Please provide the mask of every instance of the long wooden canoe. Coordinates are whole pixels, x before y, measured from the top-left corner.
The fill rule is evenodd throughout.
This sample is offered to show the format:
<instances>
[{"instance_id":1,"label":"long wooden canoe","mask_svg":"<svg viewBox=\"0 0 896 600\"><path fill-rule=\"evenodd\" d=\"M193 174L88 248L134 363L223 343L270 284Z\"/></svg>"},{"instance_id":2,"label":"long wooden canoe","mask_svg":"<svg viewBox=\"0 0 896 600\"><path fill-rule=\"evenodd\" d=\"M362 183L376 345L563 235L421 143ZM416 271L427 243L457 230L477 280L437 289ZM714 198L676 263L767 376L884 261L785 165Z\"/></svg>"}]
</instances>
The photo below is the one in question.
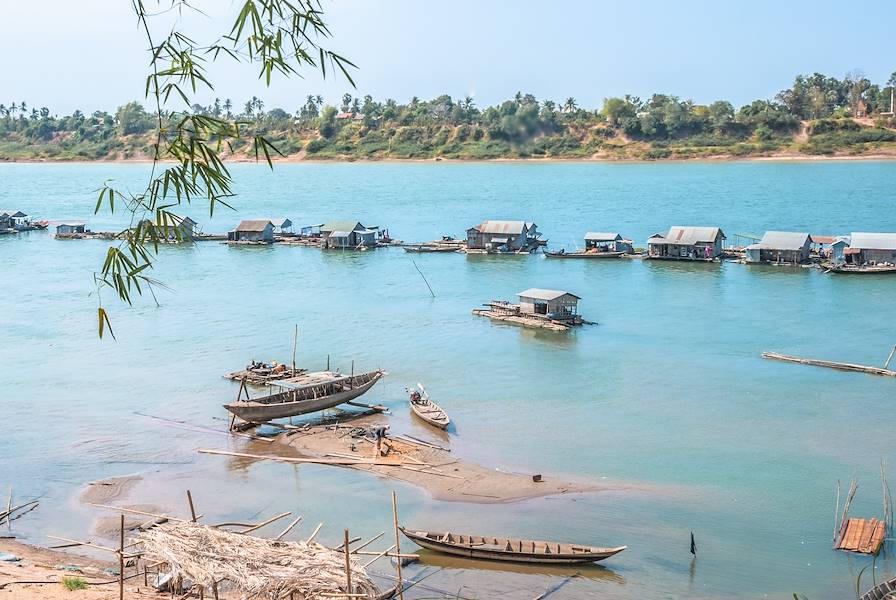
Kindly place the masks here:
<instances>
[{"instance_id":1,"label":"long wooden canoe","mask_svg":"<svg viewBox=\"0 0 896 600\"><path fill-rule=\"evenodd\" d=\"M364 394L385 375L384 371L379 370L352 376L343 376L337 373L324 372L305 375L296 379L306 378L310 383L293 383L285 381L272 382L271 386L284 390L267 396L225 404L223 408L247 422L257 423L315 412L334 407L352 400Z\"/></svg>"},{"instance_id":2,"label":"long wooden canoe","mask_svg":"<svg viewBox=\"0 0 896 600\"><path fill-rule=\"evenodd\" d=\"M447 413L439 406L435 403L431 401L422 384L418 384L421 390L422 394L413 390L409 390L410 398L410 406L414 414L421 419L431 425L440 429L446 429L450 423L450 419Z\"/></svg>"},{"instance_id":3,"label":"long wooden canoe","mask_svg":"<svg viewBox=\"0 0 896 600\"><path fill-rule=\"evenodd\" d=\"M619 258L623 256L625 252L610 251L606 252L595 252L577 251L573 252L553 251L545 251L544 253L547 258L565 258L594 259L615 258Z\"/></svg>"},{"instance_id":4,"label":"long wooden canoe","mask_svg":"<svg viewBox=\"0 0 896 600\"><path fill-rule=\"evenodd\" d=\"M463 557L491 560L543 564L571 564L590 563L603 560L625 550L626 546L608 548L583 546L568 543L458 534L446 532L417 531L399 527L403 534L423 548Z\"/></svg>"},{"instance_id":5,"label":"long wooden canoe","mask_svg":"<svg viewBox=\"0 0 896 600\"><path fill-rule=\"evenodd\" d=\"M846 274L892 274L896 273L896 266L892 265L869 265L865 266L845 265L835 265L833 266L828 266L826 272Z\"/></svg>"}]
</instances>

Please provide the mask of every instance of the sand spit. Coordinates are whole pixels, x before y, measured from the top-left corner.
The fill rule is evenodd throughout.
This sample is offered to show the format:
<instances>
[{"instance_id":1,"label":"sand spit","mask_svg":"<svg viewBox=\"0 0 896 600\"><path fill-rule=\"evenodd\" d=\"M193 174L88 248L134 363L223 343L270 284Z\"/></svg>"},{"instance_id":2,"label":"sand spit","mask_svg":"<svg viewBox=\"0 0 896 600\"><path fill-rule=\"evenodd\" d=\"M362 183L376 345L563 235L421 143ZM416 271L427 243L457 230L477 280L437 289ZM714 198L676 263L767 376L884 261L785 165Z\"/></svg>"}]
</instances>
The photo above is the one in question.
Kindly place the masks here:
<instances>
[{"instance_id":1,"label":"sand spit","mask_svg":"<svg viewBox=\"0 0 896 600\"><path fill-rule=\"evenodd\" d=\"M80 496L81 502L85 503L106 504L119 499L129 493L137 483L141 481L142 477L135 475L128 475L90 482Z\"/></svg>"},{"instance_id":2,"label":"sand spit","mask_svg":"<svg viewBox=\"0 0 896 600\"><path fill-rule=\"evenodd\" d=\"M425 489L436 500L484 503L509 502L531 498L608 489L608 486L554 479L548 475L515 473L502 471L466 461L450 452L449 442L437 441L430 442L445 449L428 446L400 436L397 432L390 432L387 443L390 449L387 456L375 459L375 445L370 439L369 430L388 424L388 418L380 414L364 414L351 417L342 414L338 423L321 423L287 431L277 437L279 444L270 449L281 456L314 457L326 460L353 459L371 462L362 464L343 464L339 466L366 471L388 478L404 481Z\"/></svg>"}]
</instances>

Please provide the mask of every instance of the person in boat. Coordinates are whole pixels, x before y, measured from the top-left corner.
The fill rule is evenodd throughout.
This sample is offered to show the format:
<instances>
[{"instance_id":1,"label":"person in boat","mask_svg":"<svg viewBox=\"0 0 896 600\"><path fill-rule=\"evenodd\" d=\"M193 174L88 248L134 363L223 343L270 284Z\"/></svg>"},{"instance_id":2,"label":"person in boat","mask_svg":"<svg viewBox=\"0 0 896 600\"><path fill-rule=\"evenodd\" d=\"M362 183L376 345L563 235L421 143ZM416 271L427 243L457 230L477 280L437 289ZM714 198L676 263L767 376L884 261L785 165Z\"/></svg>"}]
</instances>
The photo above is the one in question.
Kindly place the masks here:
<instances>
[{"instance_id":1,"label":"person in boat","mask_svg":"<svg viewBox=\"0 0 896 600\"><path fill-rule=\"evenodd\" d=\"M412 390L410 394L410 399L412 403L416 403L420 401L421 397L421 395L418 391L414 390Z\"/></svg>"}]
</instances>

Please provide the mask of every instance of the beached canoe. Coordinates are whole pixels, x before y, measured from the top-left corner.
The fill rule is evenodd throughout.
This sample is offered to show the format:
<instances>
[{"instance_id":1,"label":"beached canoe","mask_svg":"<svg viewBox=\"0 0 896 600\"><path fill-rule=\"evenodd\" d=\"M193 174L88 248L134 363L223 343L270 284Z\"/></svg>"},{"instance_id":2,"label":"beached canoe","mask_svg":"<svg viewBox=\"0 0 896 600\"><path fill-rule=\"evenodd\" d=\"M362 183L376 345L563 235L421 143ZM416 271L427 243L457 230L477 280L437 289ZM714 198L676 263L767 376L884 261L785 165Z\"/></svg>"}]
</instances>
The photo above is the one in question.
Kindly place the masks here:
<instances>
[{"instance_id":1,"label":"beached canoe","mask_svg":"<svg viewBox=\"0 0 896 600\"><path fill-rule=\"evenodd\" d=\"M410 530L400 527L403 534L423 548L463 557L491 560L543 564L577 564L601 561L626 549L626 546L608 548L583 546L568 543L458 534L446 532L435 532Z\"/></svg>"},{"instance_id":2,"label":"beached canoe","mask_svg":"<svg viewBox=\"0 0 896 600\"><path fill-rule=\"evenodd\" d=\"M440 429L446 429L450 423L450 419L447 413L439 406L435 403L431 401L422 384L417 383L421 391L409 390L410 400L410 406L414 414L421 419L431 425Z\"/></svg>"},{"instance_id":3,"label":"beached canoe","mask_svg":"<svg viewBox=\"0 0 896 600\"><path fill-rule=\"evenodd\" d=\"M626 253L614 251L610 252L597 252L577 251L573 252L557 251L545 251L544 253L547 258L570 258L591 259L620 258Z\"/></svg>"},{"instance_id":4,"label":"beached canoe","mask_svg":"<svg viewBox=\"0 0 896 600\"><path fill-rule=\"evenodd\" d=\"M258 423L320 411L348 402L364 394L385 375L384 371L378 370L351 376L345 376L339 373L325 372L304 374L289 381L281 381L271 382L270 386L281 391L267 396L225 404L224 408L244 421Z\"/></svg>"}]
</instances>

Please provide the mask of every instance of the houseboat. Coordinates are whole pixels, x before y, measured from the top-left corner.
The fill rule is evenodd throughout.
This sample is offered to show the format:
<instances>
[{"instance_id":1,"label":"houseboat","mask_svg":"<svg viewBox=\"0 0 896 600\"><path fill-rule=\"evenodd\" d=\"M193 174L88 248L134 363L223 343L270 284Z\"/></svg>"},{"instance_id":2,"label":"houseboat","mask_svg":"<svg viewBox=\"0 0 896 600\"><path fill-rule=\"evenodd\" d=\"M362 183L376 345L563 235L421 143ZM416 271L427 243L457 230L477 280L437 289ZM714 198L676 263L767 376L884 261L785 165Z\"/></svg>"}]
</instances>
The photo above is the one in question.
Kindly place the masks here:
<instances>
[{"instance_id":1,"label":"houseboat","mask_svg":"<svg viewBox=\"0 0 896 600\"><path fill-rule=\"evenodd\" d=\"M584 239L585 245L584 250L579 250L568 252L563 249L555 251L544 251L547 258L595 258L619 258L627 254L631 254L633 249L631 240L625 239L619 233L611 232L587 232Z\"/></svg>"},{"instance_id":2,"label":"houseboat","mask_svg":"<svg viewBox=\"0 0 896 600\"><path fill-rule=\"evenodd\" d=\"M588 323L577 313L577 304L581 297L566 291L532 288L518 293L519 303L497 300L484 304L486 308L473 310L474 315L486 317L496 320L556 331L566 331L572 327Z\"/></svg>"},{"instance_id":3,"label":"houseboat","mask_svg":"<svg viewBox=\"0 0 896 600\"><path fill-rule=\"evenodd\" d=\"M838 237L831 245L831 260L825 266L829 272L840 273L875 274L896 273L896 233L880 233L854 232L847 236Z\"/></svg>"},{"instance_id":4,"label":"houseboat","mask_svg":"<svg viewBox=\"0 0 896 600\"><path fill-rule=\"evenodd\" d=\"M672 226L665 235L657 234L648 239L648 252L646 258L655 259L711 262L720 259L723 253L722 242L727 238L720 228L714 227Z\"/></svg>"},{"instance_id":5,"label":"houseboat","mask_svg":"<svg viewBox=\"0 0 896 600\"><path fill-rule=\"evenodd\" d=\"M757 264L798 265L808 263L810 258L812 239L808 232L795 232L767 231L759 242L745 247L745 263Z\"/></svg>"},{"instance_id":6,"label":"houseboat","mask_svg":"<svg viewBox=\"0 0 896 600\"><path fill-rule=\"evenodd\" d=\"M531 222L517 221L487 220L467 230L467 252L476 253L507 253L526 254L534 252L537 248L546 244L546 240L539 239L541 234L537 230L537 225Z\"/></svg>"}]
</instances>

